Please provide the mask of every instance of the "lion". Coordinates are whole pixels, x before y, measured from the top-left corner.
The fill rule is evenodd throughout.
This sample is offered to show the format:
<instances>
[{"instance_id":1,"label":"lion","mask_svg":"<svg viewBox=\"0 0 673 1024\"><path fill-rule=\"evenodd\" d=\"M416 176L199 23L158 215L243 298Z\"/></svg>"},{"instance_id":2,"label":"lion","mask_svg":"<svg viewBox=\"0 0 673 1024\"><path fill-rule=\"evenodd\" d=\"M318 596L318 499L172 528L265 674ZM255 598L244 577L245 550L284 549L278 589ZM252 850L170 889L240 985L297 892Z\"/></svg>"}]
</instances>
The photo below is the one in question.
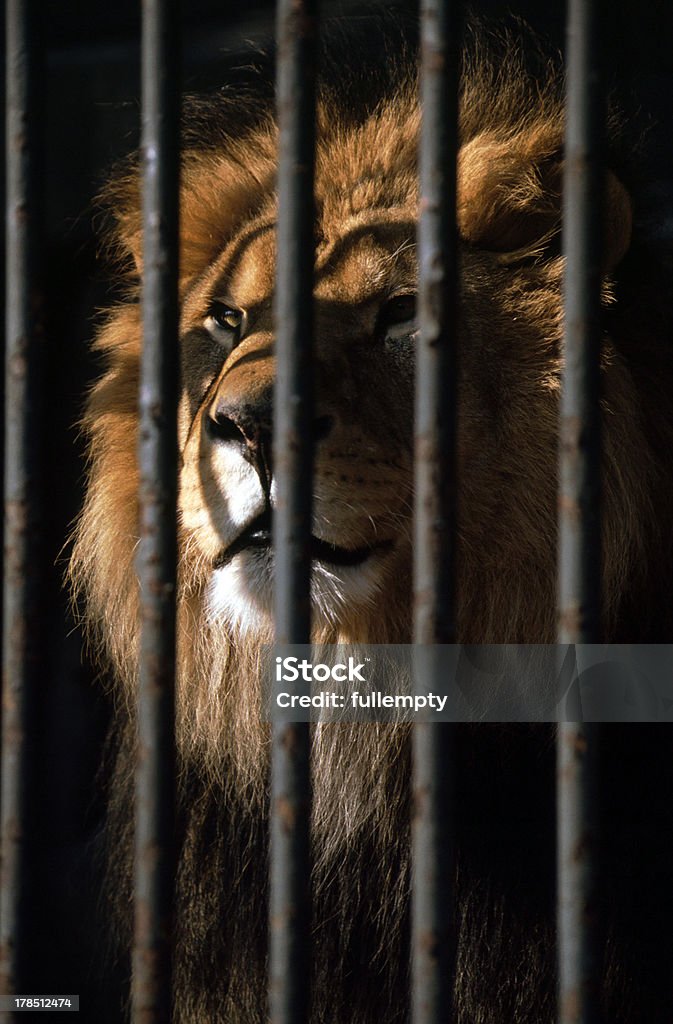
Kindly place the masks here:
<instances>
[{"instance_id":1,"label":"lion","mask_svg":"<svg viewBox=\"0 0 673 1024\"><path fill-rule=\"evenodd\" d=\"M259 647L272 639L273 554L269 530L276 497L271 456L277 133L273 114L262 100L233 100L224 94L186 106L181 193L180 261L179 552L177 721L180 832L174 972L175 1020L187 1024L260 1024L267 1019L265 996L269 731L262 719ZM562 258L560 247L564 120L559 73L531 76L516 45L503 60L466 56L461 77L457 215L460 240L458 640L467 643L553 643L555 634L558 409L562 366ZM346 106L335 89L322 89L317 114L315 262L315 465L311 593L316 642L409 643L411 639L414 348L416 337L419 100L415 70L403 68L393 88L360 111ZM408 1019L409 735L404 727L339 723L315 728L312 737L314 945L311 1021L335 1024L395 1023ZM673 501L670 318L659 287L660 264L639 235L638 208L619 149L620 127L612 120L603 251L603 585L606 640L665 640L669 623L662 600L673 552L660 512ZM459 954L455 1000L459 1023L546 1024L554 1019L553 822L549 794L515 820L516 840L498 801L532 789L531 762L551 774L551 737L537 728L465 729L457 738L460 764ZM102 323L95 344L107 366L88 399L85 417L90 462L85 504L76 528L71 570L93 642L114 675L119 749L109 804L117 906L130 903L130 792L138 650L138 584L133 564L138 535L137 402L141 322L138 294L143 268L138 172L133 166L115 180L106 195L114 216L113 243L127 276L128 292ZM665 1014L619 946L619 920L606 964L606 1015L611 1022L663 1021Z\"/></svg>"}]
</instances>

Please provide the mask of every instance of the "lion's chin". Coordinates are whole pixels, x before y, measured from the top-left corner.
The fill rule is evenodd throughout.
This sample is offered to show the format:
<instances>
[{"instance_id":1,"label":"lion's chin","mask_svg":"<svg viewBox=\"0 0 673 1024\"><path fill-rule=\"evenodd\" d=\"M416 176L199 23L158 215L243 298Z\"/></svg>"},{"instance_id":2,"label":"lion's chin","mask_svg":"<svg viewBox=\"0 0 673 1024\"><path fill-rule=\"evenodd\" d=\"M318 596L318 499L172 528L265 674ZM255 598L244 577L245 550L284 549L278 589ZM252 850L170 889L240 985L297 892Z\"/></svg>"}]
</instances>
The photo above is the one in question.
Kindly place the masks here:
<instances>
[{"instance_id":1,"label":"lion's chin","mask_svg":"<svg viewBox=\"0 0 673 1024\"><path fill-rule=\"evenodd\" d=\"M236 554L224 564L213 569L208 590L207 605L210 620L222 622L231 628L249 630L269 629L273 618L273 554L270 548L248 548ZM372 610L375 606L384 586L383 567L387 551L373 549L371 555L355 566L327 564L321 561L313 561L311 585L312 611L316 624L338 628L346 618L351 619L354 612Z\"/></svg>"}]
</instances>

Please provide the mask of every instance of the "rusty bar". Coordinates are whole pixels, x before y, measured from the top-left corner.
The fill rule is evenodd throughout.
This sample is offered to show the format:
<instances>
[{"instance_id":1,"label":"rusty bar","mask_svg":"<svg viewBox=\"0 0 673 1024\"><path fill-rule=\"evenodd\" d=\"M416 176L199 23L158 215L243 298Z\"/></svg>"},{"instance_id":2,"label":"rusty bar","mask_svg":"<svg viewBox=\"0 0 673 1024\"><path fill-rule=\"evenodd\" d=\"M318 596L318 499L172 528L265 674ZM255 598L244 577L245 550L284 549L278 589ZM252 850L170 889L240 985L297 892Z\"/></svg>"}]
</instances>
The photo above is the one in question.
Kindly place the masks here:
<instances>
[{"instance_id":1,"label":"rusty bar","mask_svg":"<svg viewBox=\"0 0 673 1024\"><path fill-rule=\"evenodd\" d=\"M135 909L132 992L132 1017L135 1024L157 1024L171 1020L171 956L174 882L174 819L175 813L174 730L177 438L178 352L178 287L179 89L178 3L173 0L142 0L142 123L143 281L142 291L143 341L139 403L140 539L136 564L140 581L141 625L138 707L138 758L136 770Z\"/></svg>"},{"instance_id":2,"label":"rusty bar","mask_svg":"<svg viewBox=\"0 0 673 1024\"><path fill-rule=\"evenodd\" d=\"M421 645L455 643L457 368L457 306L456 157L458 141L459 5L441 0L421 0L421 98L423 114L420 144L419 289L419 336L416 373L415 442L414 643ZM412 1024L434 1024L451 1021L455 972L453 793L453 728L445 724L415 724L413 746L412 913ZM428 650L417 685L424 690L439 686L440 662Z\"/></svg>"},{"instance_id":3,"label":"rusty bar","mask_svg":"<svg viewBox=\"0 0 673 1024\"><path fill-rule=\"evenodd\" d=\"M274 468L278 497L273 519L276 641L284 645L310 642L310 586L311 560L313 383L312 378L314 243L315 59L317 20L315 0L279 0L277 11L277 70L276 93L279 145L276 296L275 301L277 368L274 402ZM270 960L269 999L271 1024L302 1024L308 1020L310 997L310 866L309 845L310 805L309 724L274 725L272 752L270 894Z\"/></svg>"},{"instance_id":4,"label":"rusty bar","mask_svg":"<svg viewBox=\"0 0 673 1024\"><path fill-rule=\"evenodd\" d=\"M605 127L605 100L599 66L598 4L584 0L570 0L568 27L568 62L563 214L563 246L566 263L564 284L565 298L564 363L560 427L559 573L559 643L592 643L601 641L600 613L601 540L600 533L600 432L601 267L603 228L603 143Z\"/></svg>"},{"instance_id":5,"label":"rusty bar","mask_svg":"<svg viewBox=\"0 0 673 1024\"><path fill-rule=\"evenodd\" d=\"M603 236L605 97L602 78L600 6L597 0L570 0L568 8L566 126L563 212L563 246L566 263L565 285L564 367L560 416L558 636L560 644L601 642L601 538L600 515L601 434L600 389L601 315L601 265ZM597 904L598 810L596 795L597 726L565 722L559 726L557 742L557 913L559 980L559 1021L563 1024L595 1024L601 1019L600 978L603 961L603 938Z\"/></svg>"},{"instance_id":6,"label":"rusty bar","mask_svg":"<svg viewBox=\"0 0 673 1024\"><path fill-rule=\"evenodd\" d=\"M40 685L39 638L45 636L40 621L40 596L44 589L41 517L42 315L40 264L42 222L41 177L42 171L42 81L43 59L38 20L39 6L29 0L8 0L6 11L6 298L4 544L1 810L0 955L0 993L6 996L24 990L30 983L30 928L34 923L30 901L30 851L33 792L31 742L33 738L37 692Z\"/></svg>"},{"instance_id":7,"label":"rusty bar","mask_svg":"<svg viewBox=\"0 0 673 1024\"><path fill-rule=\"evenodd\" d=\"M600 916L597 899L598 801L596 786L598 751L598 726L579 723L563 723L558 726L557 751L557 827L558 831L557 852L558 903L557 914L559 977L559 1024L596 1024L602 1020L600 1000L602 967L604 959Z\"/></svg>"}]
</instances>

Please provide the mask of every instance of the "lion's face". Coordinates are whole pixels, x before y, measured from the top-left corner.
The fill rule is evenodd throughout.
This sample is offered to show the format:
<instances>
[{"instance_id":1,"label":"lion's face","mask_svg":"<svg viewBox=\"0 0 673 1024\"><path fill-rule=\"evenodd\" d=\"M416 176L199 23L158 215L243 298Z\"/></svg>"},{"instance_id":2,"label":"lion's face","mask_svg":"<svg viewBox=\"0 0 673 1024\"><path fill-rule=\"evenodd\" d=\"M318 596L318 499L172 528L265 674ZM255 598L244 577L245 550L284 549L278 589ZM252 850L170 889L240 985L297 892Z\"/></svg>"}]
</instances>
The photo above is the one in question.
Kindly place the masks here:
<instances>
[{"instance_id":1,"label":"lion's face","mask_svg":"<svg viewBox=\"0 0 673 1024\"><path fill-rule=\"evenodd\" d=\"M337 227L324 225L317 256L315 296L315 466L312 551L314 562L312 593L316 613L325 625L344 625L344 619L373 608L402 573L407 577L410 561L409 527L412 490L412 438L416 279L413 208L367 210L344 219ZM189 296L183 319L185 388L180 417L184 461L180 501L182 528L208 571L208 602L213 616L248 625L270 615L274 566L270 530L277 494L271 448L272 396L275 371L273 312L275 225L272 210L242 228Z\"/></svg>"},{"instance_id":2,"label":"lion's face","mask_svg":"<svg viewBox=\"0 0 673 1024\"><path fill-rule=\"evenodd\" d=\"M415 314L416 268L414 195L406 208L366 210L321 227L323 240L318 248L315 291L316 363L313 602L318 621L346 631L366 621L393 592L410 589L414 364L417 329ZM274 219L272 212L244 226L188 297L183 320L184 390L180 419L183 451L180 509L187 550L196 553L207 580L209 613L231 624L257 626L271 614L273 574L270 524L277 497L271 451L272 397L275 363L272 309L275 259ZM556 394L558 384L559 266L524 270L503 266L500 256L465 250L463 256L462 345L461 479L464 490L463 538L480 569L493 564L506 573L514 548L545 561L553 527ZM535 417L540 463L527 466L520 458L520 411L525 404ZM525 303L539 302L544 291L547 316L530 330ZM530 509L524 496L535 488L542 498Z\"/></svg>"},{"instance_id":3,"label":"lion's face","mask_svg":"<svg viewBox=\"0 0 673 1024\"><path fill-rule=\"evenodd\" d=\"M344 163L325 141L318 158L315 290L315 467L312 543L314 616L318 626L352 638L408 640L412 554L413 428L417 269L415 237L418 211L415 158L418 123L414 106L381 148L383 114L338 143L352 154ZM498 145L487 132L465 143L459 156L459 224L462 236L459 353L461 367L459 425L461 622L464 636L494 638L483 593L521 608L538 635L550 634L554 604L557 430L560 361L562 262L548 247L561 222L557 124L529 151L526 138ZM275 367L273 308L276 255L274 197L266 194L186 288L182 324L184 390L180 414L181 471L180 514L185 558L199 582L211 622L258 631L271 623L274 560L270 524L278 498L272 456L272 401ZM617 247L628 245L628 200L615 182L624 208ZM386 601L398 608L392 632L380 628Z\"/></svg>"}]
</instances>

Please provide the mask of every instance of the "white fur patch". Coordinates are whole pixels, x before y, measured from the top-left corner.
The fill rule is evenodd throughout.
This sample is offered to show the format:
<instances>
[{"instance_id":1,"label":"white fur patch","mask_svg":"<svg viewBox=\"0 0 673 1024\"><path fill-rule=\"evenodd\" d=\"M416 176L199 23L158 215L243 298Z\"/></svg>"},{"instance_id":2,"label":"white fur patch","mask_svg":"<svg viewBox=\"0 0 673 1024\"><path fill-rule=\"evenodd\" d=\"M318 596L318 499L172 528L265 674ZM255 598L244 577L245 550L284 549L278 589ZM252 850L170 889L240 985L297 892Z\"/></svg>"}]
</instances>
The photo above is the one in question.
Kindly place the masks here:
<instances>
[{"instance_id":1,"label":"white fur patch","mask_svg":"<svg viewBox=\"0 0 673 1024\"><path fill-rule=\"evenodd\" d=\"M227 564L213 571L207 599L208 612L212 620L222 620L230 627L258 630L271 624L273 616L273 557L272 552L252 549L239 553ZM382 585L381 557L375 553L359 566L335 566L320 562L313 562L311 591L314 615L320 624L338 625L342 618L343 613L372 606L380 593Z\"/></svg>"},{"instance_id":2,"label":"white fur patch","mask_svg":"<svg viewBox=\"0 0 673 1024\"><path fill-rule=\"evenodd\" d=\"M227 529L234 528L234 535L264 511L264 496L259 477L252 465L242 456L237 446L224 444L215 446L213 460L214 479L226 481L226 491L221 494L225 511Z\"/></svg>"}]
</instances>

